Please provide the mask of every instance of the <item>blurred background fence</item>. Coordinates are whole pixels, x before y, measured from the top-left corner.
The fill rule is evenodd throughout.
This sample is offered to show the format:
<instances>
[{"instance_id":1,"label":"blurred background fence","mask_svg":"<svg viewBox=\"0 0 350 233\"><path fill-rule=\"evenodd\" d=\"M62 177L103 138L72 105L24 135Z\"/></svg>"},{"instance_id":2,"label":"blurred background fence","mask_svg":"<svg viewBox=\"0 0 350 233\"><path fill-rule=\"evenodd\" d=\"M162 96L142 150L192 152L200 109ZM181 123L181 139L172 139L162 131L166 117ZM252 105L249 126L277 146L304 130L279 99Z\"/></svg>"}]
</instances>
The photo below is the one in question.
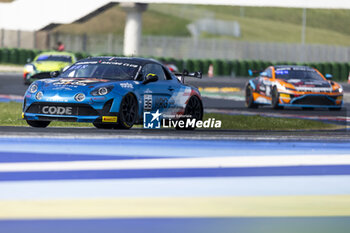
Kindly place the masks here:
<instances>
[{"instance_id":1,"label":"blurred background fence","mask_svg":"<svg viewBox=\"0 0 350 233\"><path fill-rule=\"evenodd\" d=\"M282 62L284 61L293 62L350 62L350 47L308 44L304 45L300 44L250 42L225 39L209 39L185 37L147 36L143 36L141 44L141 49L140 56L170 57L180 59L223 59L230 60L234 59L243 60L256 60ZM84 52L92 54L122 54L123 48L123 38L114 34L98 35L78 35L38 32L15 31L9 30L0 30L0 47L5 48L48 49L54 48L57 42L62 41L65 45L67 51Z\"/></svg>"}]
</instances>

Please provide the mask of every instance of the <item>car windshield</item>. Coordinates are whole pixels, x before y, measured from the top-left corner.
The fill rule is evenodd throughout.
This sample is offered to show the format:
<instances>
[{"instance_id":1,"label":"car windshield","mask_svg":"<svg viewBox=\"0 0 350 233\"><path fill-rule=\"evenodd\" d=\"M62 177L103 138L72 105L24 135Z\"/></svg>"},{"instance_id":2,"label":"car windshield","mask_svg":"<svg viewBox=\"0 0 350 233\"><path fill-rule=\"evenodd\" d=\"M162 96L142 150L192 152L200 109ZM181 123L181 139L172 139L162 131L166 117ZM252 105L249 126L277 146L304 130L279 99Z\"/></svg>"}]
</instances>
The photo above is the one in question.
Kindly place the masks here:
<instances>
[{"instance_id":1,"label":"car windshield","mask_svg":"<svg viewBox=\"0 0 350 233\"><path fill-rule=\"evenodd\" d=\"M139 65L128 63L122 62L94 61L89 62L79 62L73 65L60 75L60 77L84 78L98 78L103 79L124 80L133 80L140 67Z\"/></svg>"},{"instance_id":2,"label":"car windshield","mask_svg":"<svg viewBox=\"0 0 350 233\"><path fill-rule=\"evenodd\" d=\"M310 69L305 69L292 68L294 69L288 68L284 68L286 69L276 69L275 74L277 79L290 80L290 79L309 80L324 80L319 73L314 70Z\"/></svg>"},{"instance_id":3,"label":"car windshield","mask_svg":"<svg viewBox=\"0 0 350 233\"><path fill-rule=\"evenodd\" d=\"M35 60L38 61L51 61L66 62L71 63L72 61L72 57L67 55L41 55Z\"/></svg>"}]
</instances>

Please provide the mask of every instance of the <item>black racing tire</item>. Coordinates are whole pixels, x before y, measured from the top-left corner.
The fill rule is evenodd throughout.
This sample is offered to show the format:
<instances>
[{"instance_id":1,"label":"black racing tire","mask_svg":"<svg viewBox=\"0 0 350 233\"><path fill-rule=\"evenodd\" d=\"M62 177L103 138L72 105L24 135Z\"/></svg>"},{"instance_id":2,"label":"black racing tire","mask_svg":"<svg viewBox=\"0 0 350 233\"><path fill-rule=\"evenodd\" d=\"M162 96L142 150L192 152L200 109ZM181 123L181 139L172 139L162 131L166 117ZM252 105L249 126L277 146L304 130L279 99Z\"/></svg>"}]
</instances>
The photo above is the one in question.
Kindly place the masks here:
<instances>
[{"instance_id":1,"label":"black racing tire","mask_svg":"<svg viewBox=\"0 0 350 233\"><path fill-rule=\"evenodd\" d=\"M259 105L254 103L253 93L254 91L252 87L248 84L245 89L245 104L247 108L250 108L255 109L259 107Z\"/></svg>"},{"instance_id":2,"label":"black racing tire","mask_svg":"<svg viewBox=\"0 0 350 233\"><path fill-rule=\"evenodd\" d=\"M138 103L136 97L132 94L129 93L123 97L122 101L120 105L118 120L118 122L115 126L114 128L119 129L129 129L134 125L137 120L138 116Z\"/></svg>"},{"instance_id":3,"label":"black racing tire","mask_svg":"<svg viewBox=\"0 0 350 233\"><path fill-rule=\"evenodd\" d=\"M204 119L203 118L203 105L201 100L196 96L192 96L189 100L185 108L184 115L184 117L180 118L179 121L185 121L185 124L188 119L193 120L191 119L196 119L196 121ZM176 129L179 130L193 130L196 128L194 127L180 127L177 125ZM189 116L191 117L186 117Z\"/></svg>"},{"instance_id":4,"label":"black racing tire","mask_svg":"<svg viewBox=\"0 0 350 233\"><path fill-rule=\"evenodd\" d=\"M283 106L280 106L279 103L279 94L276 87L273 87L272 93L271 98L272 96L271 104L272 108L277 110L282 109L283 109Z\"/></svg>"},{"instance_id":5,"label":"black racing tire","mask_svg":"<svg viewBox=\"0 0 350 233\"><path fill-rule=\"evenodd\" d=\"M50 121L46 121L32 120L26 120L26 121L28 124L29 125L32 127L39 128L45 128L51 123Z\"/></svg>"},{"instance_id":6,"label":"black racing tire","mask_svg":"<svg viewBox=\"0 0 350 233\"><path fill-rule=\"evenodd\" d=\"M342 107L337 107L335 108L329 108L330 111L341 111Z\"/></svg>"}]
</instances>

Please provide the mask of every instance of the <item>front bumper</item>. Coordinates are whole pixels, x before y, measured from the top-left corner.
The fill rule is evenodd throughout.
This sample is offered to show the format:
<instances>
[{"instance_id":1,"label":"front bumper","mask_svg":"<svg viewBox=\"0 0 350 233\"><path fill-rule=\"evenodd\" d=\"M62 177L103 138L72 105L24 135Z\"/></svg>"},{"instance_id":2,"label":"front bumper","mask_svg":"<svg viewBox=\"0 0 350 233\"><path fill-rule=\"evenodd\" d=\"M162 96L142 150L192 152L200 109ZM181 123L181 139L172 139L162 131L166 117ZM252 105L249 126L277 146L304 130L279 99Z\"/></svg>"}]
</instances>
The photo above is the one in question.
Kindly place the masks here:
<instances>
[{"instance_id":1,"label":"front bumper","mask_svg":"<svg viewBox=\"0 0 350 233\"><path fill-rule=\"evenodd\" d=\"M279 97L280 106L310 107L321 108L338 108L342 106L343 102L343 96L342 94L336 95L314 94L295 95L295 94L280 93L280 99Z\"/></svg>"},{"instance_id":2,"label":"front bumper","mask_svg":"<svg viewBox=\"0 0 350 233\"><path fill-rule=\"evenodd\" d=\"M103 104L101 109L97 109L92 106L88 104L65 103L57 102L34 102L25 108L23 115L23 119L28 120L54 121L82 122L102 122L117 123L118 113L111 111L113 103L113 99L110 99Z\"/></svg>"}]
</instances>

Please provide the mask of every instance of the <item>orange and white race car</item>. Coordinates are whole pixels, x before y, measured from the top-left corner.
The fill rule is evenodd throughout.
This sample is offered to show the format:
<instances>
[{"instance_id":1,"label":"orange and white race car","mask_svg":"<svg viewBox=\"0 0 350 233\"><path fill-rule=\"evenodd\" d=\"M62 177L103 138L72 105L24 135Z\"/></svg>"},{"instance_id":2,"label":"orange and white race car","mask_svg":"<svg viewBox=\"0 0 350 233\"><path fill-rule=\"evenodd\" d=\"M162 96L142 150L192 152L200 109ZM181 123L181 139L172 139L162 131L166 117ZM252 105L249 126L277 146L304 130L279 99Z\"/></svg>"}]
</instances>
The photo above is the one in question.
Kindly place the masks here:
<instances>
[{"instance_id":1,"label":"orange and white race car","mask_svg":"<svg viewBox=\"0 0 350 233\"><path fill-rule=\"evenodd\" d=\"M330 110L341 110L343 103L343 89L341 85L331 80L333 75L327 74L326 78L317 70L313 68L305 66L292 66L282 65L280 66L271 66L266 69L257 77L248 81L245 90L245 100L247 108L256 108L260 105L271 105L272 108L277 109L281 109L284 107L301 107L305 109L320 108L327 108Z\"/></svg>"}]
</instances>

